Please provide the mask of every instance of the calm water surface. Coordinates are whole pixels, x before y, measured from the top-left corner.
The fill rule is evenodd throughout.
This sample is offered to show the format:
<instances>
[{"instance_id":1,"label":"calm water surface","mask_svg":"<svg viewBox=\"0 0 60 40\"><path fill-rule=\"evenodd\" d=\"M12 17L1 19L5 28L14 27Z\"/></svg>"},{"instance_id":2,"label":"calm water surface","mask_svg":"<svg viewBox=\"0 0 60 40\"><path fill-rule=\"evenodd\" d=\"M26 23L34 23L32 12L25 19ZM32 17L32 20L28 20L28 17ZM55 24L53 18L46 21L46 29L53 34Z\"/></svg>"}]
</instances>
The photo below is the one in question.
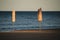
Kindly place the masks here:
<instances>
[{"instance_id":1,"label":"calm water surface","mask_svg":"<svg viewBox=\"0 0 60 40\"><path fill-rule=\"evenodd\" d=\"M18 30L24 30L29 29L27 30L31 29L56 29L60 28L60 12L49 12L51 11L47 12L43 12L43 19L42 23L38 22L37 17L37 15L38 13L34 11L17 11L16 14L16 22L13 24L11 21L11 12L6 11L6 12L1 11L3 12L1 12L0 10L0 31L5 31ZM40 27L41 25L41 28Z\"/></svg>"}]
</instances>

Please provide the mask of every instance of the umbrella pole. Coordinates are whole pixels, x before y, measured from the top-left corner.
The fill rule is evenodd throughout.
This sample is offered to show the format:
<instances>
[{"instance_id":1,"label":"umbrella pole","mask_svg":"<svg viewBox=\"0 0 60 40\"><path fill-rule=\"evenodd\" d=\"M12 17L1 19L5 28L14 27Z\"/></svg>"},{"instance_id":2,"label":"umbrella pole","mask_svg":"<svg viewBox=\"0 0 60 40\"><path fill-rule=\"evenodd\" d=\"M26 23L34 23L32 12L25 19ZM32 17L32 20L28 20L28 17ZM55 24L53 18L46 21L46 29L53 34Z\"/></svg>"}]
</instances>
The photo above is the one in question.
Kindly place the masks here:
<instances>
[{"instance_id":1,"label":"umbrella pole","mask_svg":"<svg viewBox=\"0 0 60 40\"><path fill-rule=\"evenodd\" d=\"M43 29L42 28L42 22L38 22L39 30Z\"/></svg>"}]
</instances>

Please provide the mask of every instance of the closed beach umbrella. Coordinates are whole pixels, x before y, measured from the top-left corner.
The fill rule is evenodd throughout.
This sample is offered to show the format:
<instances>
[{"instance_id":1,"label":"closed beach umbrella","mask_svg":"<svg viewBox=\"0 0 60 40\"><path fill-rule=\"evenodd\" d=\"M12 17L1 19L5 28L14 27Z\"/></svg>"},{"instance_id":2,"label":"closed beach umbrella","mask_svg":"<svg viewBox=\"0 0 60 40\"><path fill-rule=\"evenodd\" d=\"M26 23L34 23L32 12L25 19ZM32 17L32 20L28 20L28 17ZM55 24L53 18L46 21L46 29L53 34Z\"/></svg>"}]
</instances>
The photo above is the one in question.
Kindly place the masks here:
<instances>
[{"instance_id":1,"label":"closed beach umbrella","mask_svg":"<svg viewBox=\"0 0 60 40\"><path fill-rule=\"evenodd\" d=\"M12 22L15 22L16 18L15 19L16 13L15 15L15 10L13 8L12 13Z\"/></svg>"},{"instance_id":2,"label":"closed beach umbrella","mask_svg":"<svg viewBox=\"0 0 60 40\"><path fill-rule=\"evenodd\" d=\"M38 9L38 21L41 22L42 22L42 9L40 9L42 8Z\"/></svg>"}]
</instances>

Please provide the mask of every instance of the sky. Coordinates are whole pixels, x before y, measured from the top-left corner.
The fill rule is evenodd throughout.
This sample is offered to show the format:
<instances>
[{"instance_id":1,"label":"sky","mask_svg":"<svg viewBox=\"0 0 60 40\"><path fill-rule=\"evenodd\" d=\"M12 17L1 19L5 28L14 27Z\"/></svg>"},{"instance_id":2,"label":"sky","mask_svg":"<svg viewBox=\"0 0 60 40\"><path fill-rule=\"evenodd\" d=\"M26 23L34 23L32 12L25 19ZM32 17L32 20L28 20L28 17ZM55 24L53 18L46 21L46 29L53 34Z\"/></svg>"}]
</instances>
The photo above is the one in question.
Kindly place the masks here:
<instances>
[{"instance_id":1,"label":"sky","mask_svg":"<svg viewBox=\"0 0 60 40\"><path fill-rule=\"evenodd\" d=\"M0 0L0 11L12 11L10 10L15 9L17 11L36 11L40 8L42 8L43 11L60 11L60 0Z\"/></svg>"}]
</instances>

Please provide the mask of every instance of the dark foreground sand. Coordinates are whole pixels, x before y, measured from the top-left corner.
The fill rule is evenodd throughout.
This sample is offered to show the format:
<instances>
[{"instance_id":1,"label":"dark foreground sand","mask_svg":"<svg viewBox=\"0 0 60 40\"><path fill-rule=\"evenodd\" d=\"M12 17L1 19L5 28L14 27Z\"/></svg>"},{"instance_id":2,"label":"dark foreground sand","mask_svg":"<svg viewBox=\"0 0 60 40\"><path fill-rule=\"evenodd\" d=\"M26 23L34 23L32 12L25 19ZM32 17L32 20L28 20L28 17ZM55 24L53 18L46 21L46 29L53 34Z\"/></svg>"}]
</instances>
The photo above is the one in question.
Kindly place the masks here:
<instances>
[{"instance_id":1,"label":"dark foreground sand","mask_svg":"<svg viewBox=\"0 0 60 40\"><path fill-rule=\"evenodd\" d=\"M60 30L14 30L16 31L6 32L0 32L0 40L60 40Z\"/></svg>"}]
</instances>

